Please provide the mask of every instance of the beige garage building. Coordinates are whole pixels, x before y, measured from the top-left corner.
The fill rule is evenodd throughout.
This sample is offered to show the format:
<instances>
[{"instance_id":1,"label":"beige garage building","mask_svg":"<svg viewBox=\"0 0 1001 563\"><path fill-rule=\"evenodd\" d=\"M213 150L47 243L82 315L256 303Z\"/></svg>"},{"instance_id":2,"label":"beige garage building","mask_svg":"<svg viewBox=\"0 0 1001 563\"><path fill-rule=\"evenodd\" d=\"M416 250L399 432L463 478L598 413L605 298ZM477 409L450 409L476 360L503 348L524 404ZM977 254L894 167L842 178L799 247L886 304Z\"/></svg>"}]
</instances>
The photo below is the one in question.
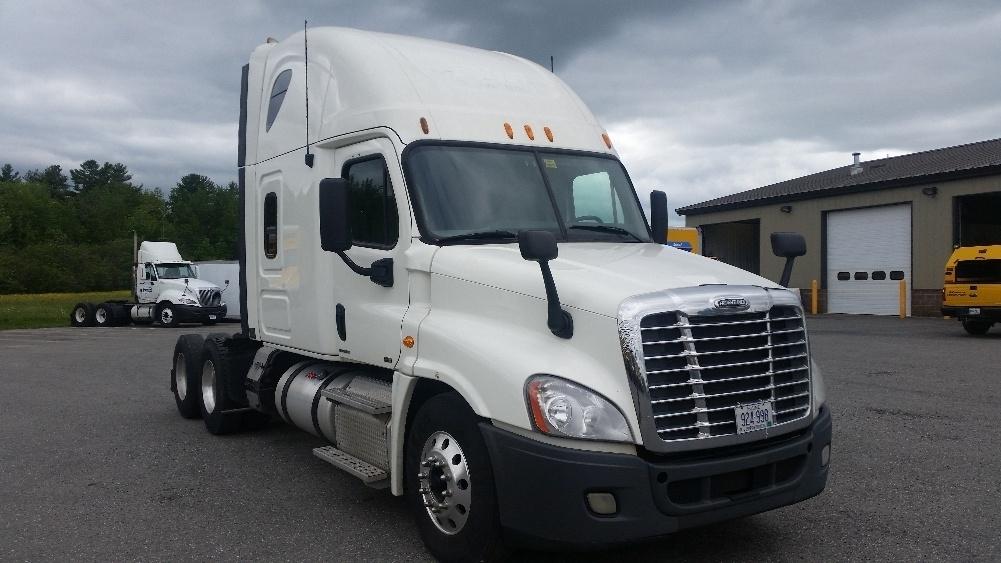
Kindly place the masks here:
<instances>
[{"instance_id":1,"label":"beige garage building","mask_svg":"<svg viewBox=\"0 0 1001 563\"><path fill-rule=\"evenodd\" d=\"M1001 244L1001 139L867 161L855 152L853 164L679 208L688 225L701 229L703 253L777 281L784 262L771 254L769 233L779 231L796 231L806 236L808 254L797 261L790 286L801 288L807 303L812 280L818 280L821 312L898 314L900 279L907 282L908 315L939 315L944 264L955 245Z\"/></svg>"}]
</instances>

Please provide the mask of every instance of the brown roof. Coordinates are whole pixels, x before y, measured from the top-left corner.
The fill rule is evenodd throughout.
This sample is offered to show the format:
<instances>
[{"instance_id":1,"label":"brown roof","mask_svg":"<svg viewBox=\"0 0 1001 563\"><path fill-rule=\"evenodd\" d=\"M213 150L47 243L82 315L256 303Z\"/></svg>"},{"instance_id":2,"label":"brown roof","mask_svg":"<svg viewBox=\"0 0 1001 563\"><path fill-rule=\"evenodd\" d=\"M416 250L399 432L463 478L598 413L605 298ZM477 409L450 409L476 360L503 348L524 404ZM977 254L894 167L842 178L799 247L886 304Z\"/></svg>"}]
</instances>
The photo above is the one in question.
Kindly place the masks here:
<instances>
[{"instance_id":1,"label":"brown roof","mask_svg":"<svg viewBox=\"0 0 1001 563\"><path fill-rule=\"evenodd\" d=\"M1001 138L974 143L861 162L862 171L852 175L853 164L686 206L676 209L679 215L693 215L729 209L752 207L769 204L924 183L966 177L1001 173Z\"/></svg>"}]
</instances>

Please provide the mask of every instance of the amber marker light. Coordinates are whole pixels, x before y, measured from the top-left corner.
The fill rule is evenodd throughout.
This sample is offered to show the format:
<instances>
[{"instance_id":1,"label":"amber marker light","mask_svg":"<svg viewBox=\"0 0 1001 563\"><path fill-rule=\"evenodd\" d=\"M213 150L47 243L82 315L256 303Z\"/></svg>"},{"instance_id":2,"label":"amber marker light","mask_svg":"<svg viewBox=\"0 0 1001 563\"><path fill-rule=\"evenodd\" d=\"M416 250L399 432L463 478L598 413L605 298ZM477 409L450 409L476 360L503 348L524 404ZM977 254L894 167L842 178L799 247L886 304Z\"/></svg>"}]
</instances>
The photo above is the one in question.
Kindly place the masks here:
<instances>
[{"instance_id":1,"label":"amber marker light","mask_svg":"<svg viewBox=\"0 0 1001 563\"><path fill-rule=\"evenodd\" d=\"M524 128L525 131L530 141L535 139L534 133L530 125L526 124L525 123Z\"/></svg>"},{"instance_id":2,"label":"amber marker light","mask_svg":"<svg viewBox=\"0 0 1001 563\"><path fill-rule=\"evenodd\" d=\"M420 125L422 130L424 134L428 134L429 132L429 126L428 122L425 117L421 117L419 121L420 121Z\"/></svg>"},{"instance_id":3,"label":"amber marker light","mask_svg":"<svg viewBox=\"0 0 1001 563\"><path fill-rule=\"evenodd\" d=\"M603 132L601 136L607 148L611 149L612 147L612 143L608 134Z\"/></svg>"},{"instance_id":4,"label":"amber marker light","mask_svg":"<svg viewBox=\"0 0 1001 563\"><path fill-rule=\"evenodd\" d=\"M552 433L552 428L543 411L543 407L540 403L539 398L542 393L541 388L543 381L530 381L527 387L528 401L535 426L540 430L547 433Z\"/></svg>"},{"instance_id":5,"label":"amber marker light","mask_svg":"<svg viewBox=\"0 0 1001 563\"><path fill-rule=\"evenodd\" d=\"M552 130L548 127L544 127L544 132L549 142L553 142L554 140L554 136Z\"/></svg>"},{"instance_id":6,"label":"amber marker light","mask_svg":"<svg viewBox=\"0 0 1001 563\"><path fill-rule=\"evenodd\" d=\"M504 123L504 129L509 139L513 139L514 135L512 126L508 123Z\"/></svg>"},{"instance_id":7,"label":"amber marker light","mask_svg":"<svg viewBox=\"0 0 1001 563\"><path fill-rule=\"evenodd\" d=\"M407 336L403 338L403 345L407 348L411 348L413 347L415 343L415 339L411 336Z\"/></svg>"}]
</instances>

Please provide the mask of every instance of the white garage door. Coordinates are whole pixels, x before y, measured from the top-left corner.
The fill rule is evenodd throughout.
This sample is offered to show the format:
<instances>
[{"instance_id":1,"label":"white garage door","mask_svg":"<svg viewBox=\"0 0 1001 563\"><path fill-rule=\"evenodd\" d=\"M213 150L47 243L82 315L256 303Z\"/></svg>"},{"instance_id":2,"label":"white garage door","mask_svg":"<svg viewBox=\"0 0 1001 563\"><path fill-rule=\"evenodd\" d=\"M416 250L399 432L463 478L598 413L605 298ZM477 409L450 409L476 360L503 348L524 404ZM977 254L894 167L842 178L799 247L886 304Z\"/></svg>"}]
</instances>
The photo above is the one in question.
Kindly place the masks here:
<instances>
[{"instance_id":1,"label":"white garage door","mask_svg":"<svg viewBox=\"0 0 1001 563\"><path fill-rule=\"evenodd\" d=\"M899 287L901 278L907 282L907 314L910 314L911 256L911 205L893 205L861 209L831 212L827 213L827 271L828 311L834 313L899 315Z\"/></svg>"}]
</instances>

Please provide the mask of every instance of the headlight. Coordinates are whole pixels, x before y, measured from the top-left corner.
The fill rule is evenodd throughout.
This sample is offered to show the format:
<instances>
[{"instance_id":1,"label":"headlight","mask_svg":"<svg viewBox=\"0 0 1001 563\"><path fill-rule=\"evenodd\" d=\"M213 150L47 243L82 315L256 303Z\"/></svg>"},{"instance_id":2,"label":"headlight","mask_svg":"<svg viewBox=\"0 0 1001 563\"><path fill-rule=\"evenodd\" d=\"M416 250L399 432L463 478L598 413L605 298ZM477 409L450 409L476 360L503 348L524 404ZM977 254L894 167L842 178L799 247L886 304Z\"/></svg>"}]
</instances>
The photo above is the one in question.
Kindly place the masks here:
<instances>
[{"instance_id":1,"label":"headlight","mask_svg":"<svg viewBox=\"0 0 1001 563\"><path fill-rule=\"evenodd\" d=\"M812 385L814 404L814 413L816 413L826 400L826 391L823 377L819 367L811 358L811 365Z\"/></svg>"},{"instance_id":2,"label":"headlight","mask_svg":"<svg viewBox=\"0 0 1001 563\"><path fill-rule=\"evenodd\" d=\"M531 377L526 384L526 399L530 416L536 429L546 434L564 437L597 440L631 442L632 436L625 418L618 408L604 397L585 387L554 376L539 375Z\"/></svg>"}]
</instances>

